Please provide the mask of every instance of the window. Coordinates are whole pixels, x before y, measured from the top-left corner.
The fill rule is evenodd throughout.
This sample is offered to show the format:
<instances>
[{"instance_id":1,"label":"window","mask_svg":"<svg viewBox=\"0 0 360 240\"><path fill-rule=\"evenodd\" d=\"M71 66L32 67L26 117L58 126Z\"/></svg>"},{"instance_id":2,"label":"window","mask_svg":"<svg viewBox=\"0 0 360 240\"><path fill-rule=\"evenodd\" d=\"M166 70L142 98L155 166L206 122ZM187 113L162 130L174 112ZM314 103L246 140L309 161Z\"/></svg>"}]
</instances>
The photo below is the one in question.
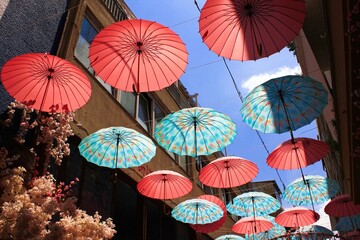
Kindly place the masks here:
<instances>
[{"instance_id":1,"label":"window","mask_svg":"<svg viewBox=\"0 0 360 240\"><path fill-rule=\"evenodd\" d=\"M106 90L112 94L112 87L108 84L105 83L100 77L96 76L95 75L94 71L91 67L90 65L89 54L89 48L91 43L97 34L98 32L95 28L89 21L87 18L84 18L82 24L79 38L75 48L74 56L83 64L83 66L87 68L90 73L94 75L97 80L105 87Z\"/></svg>"},{"instance_id":2,"label":"window","mask_svg":"<svg viewBox=\"0 0 360 240\"><path fill-rule=\"evenodd\" d=\"M136 96L135 94L131 92L127 92L121 91L120 96L118 100L121 104L131 116L135 117L136 105Z\"/></svg>"},{"instance_id":3,"label":"window","mask_svg":"<svg viewBox=\"0 0 360 240\"><path fill-rule=\"evenodd\" d=\"M180 166L185 171L186 171L190 176L192 172L191 169L192 166L190 157L188 156L181 156L177 155L176 157L178 161L178 163Z\"/></svg>"},{"instance_id":4,"label":"window","mask_svg":"<svg viewBox=\"0 0 360 240\"><path fill-rule=\"evenodd\" d=\"M147 98L144 94L140 94L138 97L138 112L137 119L141 126L149 132L150 120L150 112L151 110L150 99Z\"/></svg>"}]
</instances>

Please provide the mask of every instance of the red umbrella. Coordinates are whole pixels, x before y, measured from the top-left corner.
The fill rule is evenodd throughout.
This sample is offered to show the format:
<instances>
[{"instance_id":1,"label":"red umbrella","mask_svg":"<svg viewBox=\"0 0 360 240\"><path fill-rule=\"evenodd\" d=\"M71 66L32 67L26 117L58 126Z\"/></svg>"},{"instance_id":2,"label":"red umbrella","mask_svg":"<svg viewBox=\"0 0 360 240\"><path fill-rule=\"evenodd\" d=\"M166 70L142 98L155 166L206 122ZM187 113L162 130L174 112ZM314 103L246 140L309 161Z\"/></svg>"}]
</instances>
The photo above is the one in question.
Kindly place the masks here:
<instances>
[{"instance_id":1,"label":"red umbrella","mask_svg":"<svg viewBox=\"0 0 360 240\"><path fill-rule=\"evenodd\" d=\"M91 85L89 80L85 74L77 67L71 63L59 57L42 53L30 53L17 56L6 62L1 71L1 77L3 85L12 97L30 107L41 111L54 113L74 111L84 105L89 99L91 95Z\"/></svg>"},{"instance_id":2,"label":"red umbrella","mask_svg":"<svg viewBox=\"0 0 360 240\"><path fill-rule=\"evenodd\" d=\"M160 170L151 173L147 175L137 183L137 190L143 195L151 198L164 200L169 199L178 198L187 194L192 190L192 185L191 181L187 178L176 172L167 170Z\"/></svg>"},{"instance_id":3,"label":"red umbrella","mask_svg":"<svg viewBox=\"0 0 360 240\"><path fill-rule=\"evenodd\" d=\"M97 74L106 82L116 88L126 91L147 92L160 90L171 85L183 74L187 64L188 54L184 44L178 35L170 29L158 23L140 19L132 19L117 22L108 26L98 33L91 44L89 56L91 64Z\"/></svg>"},{"instance_id":4,"label":"red umbrella","mask_svg":"<svg viewBox=\"0 0 360 240\"><path fill-rule=\"evenodd\" d=\"M329 150L329 146L324 142L308 138L294 138L294 140L288 140L279 145L276 149L271 152L267 158L266 162L270 167L283 170L288 170L302 168L315 163L323 158L328 154Z\"/></svg>"},{"instance_id":5,"label":"red umbrella","mask_svg":"<svg viewBox=\"0 0 360 240\"><path fill-rule=\"evenodd\" d=\"M279 51L289 44L297 35L302 27L305 15L305 0L274 0L270 1L266 0L207 0L201 11L199 22L199 30L205 44L213 51L219 55L229 59L246 60L254 60L268 56Z\"/></svg>"},{"instance_id":6,"label":"red umbrella","mask_svg":"<svg viewBox=\"0 0 360 240\"><path fill-rule=\"evenodd\" d=\"M280 225L286 227L292 227L296 228L309 225L316 222L320 218L319 214L314 211L311 210L303 207L295 207L287 209L286 210L282 212L277 216L276 215L275 221Z\"/></svg>"},{"instance_id":7,"label":"red umbrella","mask_svg":"<svg viewBox=\"0 0 360 240\"><path fill-rule=\"evenodd\" d=\"M202 233L206 233L213 232L222 227L225 222L227 217L227 213L225 204L220 199L215 196L211 195L202 195L197 198L207 200L216 204L222 209L224 213L222 217L219 220L212 223L206 224L190 224L191 227L198 232Z\"/></svg>"},{"instance_id":8,"label":"red umbrella","mask_svg":"<svg viewBox=\"0 0 360 240\"><path fill-rule=\"evenodd\" d=\"M258 167L252 162L248 160L237 157L223 157L215 160L210 163L200 170L199 176L199 180L204 184L212 187L221 188L228 188L240 186L249 182L257 176L258 172Z\"/></svg>"},{"instance_id":9,"label":"red umbrella","mask_svg":"<svg viewBox=\"0 0 360 240\"><path fill-rule=\"evenodd\" d=\"M240 234L254 234L267 231L273 227L273 223L263 217L257 217L251 216L253 217L246 217L242 218L237 222L233 225L232 230L233 231Z\"/></svg>"},{"instance_id":10,"label":"red umbrella","mask_svg":"<svg viewBox=\"0 0 360 240\"><path fill-rule=\"evenodd\" d=\"M352 216L355 215L360 214L360 205L356 205L351 201L351 197L347 194L343 194L338 196L334 198L325 206L324 210L328 215L338 217Z\"/></svg>"}]
</instances>

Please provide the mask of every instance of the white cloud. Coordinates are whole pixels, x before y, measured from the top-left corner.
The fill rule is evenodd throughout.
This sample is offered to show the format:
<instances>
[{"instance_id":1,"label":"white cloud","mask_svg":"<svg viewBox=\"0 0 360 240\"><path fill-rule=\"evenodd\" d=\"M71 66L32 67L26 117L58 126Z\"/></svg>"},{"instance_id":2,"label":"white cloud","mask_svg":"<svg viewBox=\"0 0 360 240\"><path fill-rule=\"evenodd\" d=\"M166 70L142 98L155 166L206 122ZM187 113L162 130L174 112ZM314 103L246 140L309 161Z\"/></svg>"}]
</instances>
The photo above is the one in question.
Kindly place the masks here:
<instances>
[{"instance_id":1,"label":"white cloud","mask_svg":"<svg viewBox=\"0 0 360 240\"><path fill-rule=\"evenodd\" d=\"M247 91L247 93L249 92L255 87L270 79L279 77L287 75L292 75L301 74L301 70L300 66L296 66L292 68L286 67L288 66L283 66L274 71L256 74L247 79L242 82L241 87Z\"/></svg>"},{"instance_id":2,"label":"white cloud","mask_svg":"<svg viewBox=\"0 0 360 240\"><path fill-rule=\"evenodd\" d=\"M330 220L328 214L325 213L324 210L325 207L330 200L322 204L318 205L317 213L320 215L320 219L315 223L315 225L319 225L327 228L331 230L331 225Z\"/></svg>"}]
</instances>

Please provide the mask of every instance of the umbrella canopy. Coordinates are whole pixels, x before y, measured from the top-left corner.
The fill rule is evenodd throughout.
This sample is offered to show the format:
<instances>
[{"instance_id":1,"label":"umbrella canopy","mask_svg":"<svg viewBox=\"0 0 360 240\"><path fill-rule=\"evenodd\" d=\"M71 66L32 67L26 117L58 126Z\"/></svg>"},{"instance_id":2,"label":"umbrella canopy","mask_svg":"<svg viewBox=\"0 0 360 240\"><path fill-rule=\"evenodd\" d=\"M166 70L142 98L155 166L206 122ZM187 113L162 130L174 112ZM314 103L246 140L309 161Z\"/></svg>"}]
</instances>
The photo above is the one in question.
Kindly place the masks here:
<instances>
[{"instance_id":1,"label":"umbrella canopy","mask_svg":"<svg viewBox=\"0 0 360 240\"><path fill-rule=\"evenodd\" d=\"M329 146L324 142L309 138L295 138L292 140L288 140L282 143L273 150L268 156L266 161L269 166L273 168L284 170L289 170L302 168L315 163L325 157L329 152Z\"/></svg>"},{"instance_id":2,"label":"umbrella canopy","mask_svg":"<svg viewBox=\"0 0 360 240\"><path fill-rule=\"evenodd\" d=\"M248 192L237 196L233 200L233 201L228 203L226 207L229 213L239 216L245 217L250 216L259 216L266 215L272 213L276 211L280 208L280 204L278 200L271 196L267 194L260 192Z\"/></svg>"},{"instance_id":3,"label":"umbrella canopy","mask_svg":"<svg viewBox=\"0 0 360 240\"><path fill-rule=\"evenodd\" d=\"M155 155L156 151L156 147L150 139L144 135L132 129L121 127L108 127L100 130L82 139L82 140L79 146L80 154L87 159L87 161L94 163L100 166L104 166L110 168L127 168L141 165L151 160Z\"/></svg>"},{"instance_id":4,"label":"umbrella canopy","mask_svg":"<svg viewBox=\"0 0 360 240\"><path fill-rule=\"evenodd\" d=\"M286 229L282 226L278 225L275 221L275 217L269 216L270 215L265 215L261 217L263 217L268 220L273 224L273 227L267 231L254 234L246 234L245 237L246 240L255 240L272 239L282 235L285 233L286 233Z\"/></svg>"},{"instance_id":5,"label":"umbrella canopy","mask_svg":"<svg viewBox=\"0 0 360 240\"><path fill-rule=\"evenodd\" d=\"M201 11L199 22L199 31L205 44L213 51L219 55L230 59L245 60L254 60L269 56L274 53L279 51L289 44L297 35L302 27L305 15L305 1L300 0L274 0L270 1L260 0L207 0Z\"/></svg>"},{"instance_id":6,"label":"umbrella canopy","mask_svg":"<svg viewBox=\"0 0 360 240\"><path fill-rule=\"evenodd\" d=\"M352 231L356 229L360 229L360 214L358 215L356 215L348 217L341 217L339 221L338 222L335 227L337 231L345 232Z\"/></svg>"},{"instance_id":7,"label":"umbrella canopy","mask_svg":"<svg viewBox=\"0 0 360 240\"><path fill-rule=\"evenodd\" d=\"M80 108L90 99L91 93L91 85L89 80L85 74L77 67L71 63L59 57L43 53L29 53L17 56L6 62L2 69L1 74L2 84L12 97L18 101L23 103L29 107L39 110L42 112L58 113L74 111Z\"/></svg>"},{"instance_id":8,"label":"umbrella canopy","mask_svg":"<svg viewBox=\"0 0 360 240\"><path fill-rule=\"evenodd\" d=\"M211 187L220 188L228 188L240 186L245 184L249 182L255 178L258 173L258 169L257 165L250 161L239 157L223 157L215 160L211 162L201 169L199 173L199 180L204 184Z\"/></svg>"},{"instance_id":9,"label":"umbrella canopy","mask_svg":"<svg viewBox=\"0 0 360 240\"><path fill-rule=\"evenodd\" d=\"M223 215L223 210L216 204L206 200L202 199L191 199L180 203L172 210L171 214L175 219L184 223L197 224L205 224L212 223L219 220Z\"/></svg>"},{"instance_id":10,"label":"umbrella canopy","mask_svg":"<svg viewBox=\"0 0 360 240\"><path fill-rule=\"evenodd\" d=\"M275 221L280 225L286 227L292 227L296 228L309 225L315 223L320 218L319 214L309 209L302 207L292 207L294 208L289 208L280 213L279 215L275 217Z\"/></svg>"},{"instance_id":11,"label":"umbrella canopy","mask_svg":"<svg viewBox=\"0 0 360 240\"><path fill-rule=\"evenodd\" d=\"M232 234L226 234L228 235L223 235L219 237L218 237L214 240L244 240L244 238L240 236Z\"/></svg>"},{"instance_id":12,"label":"umbrella canopy","mask_svg":"<svg viewBox=\"0 0 360 240\"><path fill-rule=\"evenodd\" d=\"M119 89L126 91L147 92L160 90L176 82L183 73L187 65L188 54L185 45L177 34L167 27L155 22L139 19L132 19L117 22L110 25L105 28L98 33L91 44L89 55L91 65L96 73L107 83Z\"/></svg>"},{"instance_id":13,"label":"umbrella canopy","mask_svg":"<svg viewBox=\"0 0 360 240\"><path fill-rule=\"evenodd\" d=\"M325 234L332 235L334 234L331 230L325 227L318 225L310 225L300 228L300 232L315 233Z\"/></svg>"},{"instance_id":14,"label":"umbrella canopy","mask_svg":"<svg viewBox=\"0 0 360 240\"><path fill-rule=\"evenodd\" d=\"M294 75L290 75L272 79L256 87L245 97L241 111L243 121L248 124L251 128L258 130L265 133L281 133L289 131L293 131L310 123L321 114L324 108L327 104L328 94L321 83L309 77Z\"/></svg>"},{"instance_id":15,"label":"umbrella canopy","mask_svg":"<svg viewBox=\"0 0 360 240\"><path fill-rule=\"evenodd\" d=\"M227 213L225 205L222 200L217 197L213 195L202 195L196 198L199 199L203 199L211 202L216 204L222 209L224 213L222 217L219 220L212 223L204 224L190 224L190 226L198 232L205 233L213 232L220 228L225 222L227 217Z\"/></svg>"},{"instance_id":16,"label":"umbrella canopy","mask_svg":"<svg viewBox=\"0 0 360 240\"><path fill-rule=\"evenodd\" d=\"M179 155L187 155L195 157L202 155L209 155L214 152L220 151L232 142L237 134L235 123L226 115L209 108L193 107L195 108L186 108L170 114L166 116L156 125L154 137L159 144L168 151L173 152ZM199 160L197 165L199 165Z\"/></svg>"},{"instance_id":17,"label":"umbrella canopy","mask_svg":"<svg viewBox=\"0 0 360 240\"><path fill-rule=\"evenodd\" d=\"M333 199L325 206L324 210L328 215L338 217L351 216L355 215L360 214L360 205L355 205L352 201L350 195L346 194L345 194L337 196Z\"/></svg>"},{"instance_id":18,"label":"umbrella canopy","mask_svg":"<svg viewBox=\"0 0 360 240\"><path fill-rule=\"evenodd\" d=\"M320 176L313 176L305 176L305 184L303 178L299 178L294 181L287 186L284 191L282 195L283 199L289 203L296 206L306 206L312 204L319 204L325 202L336 195L340 190L340 188L338 184L335 180L327 178Z\"/></svg>"},{"instance_id":19,"label":"umbrella canopy","mask_svg":"<svg viewBox=\"0 0 360 240\"><path fill-rule=\"evenodd\" d=\"M187 178L176 172L167 170L160 170L151 173L147 175L142 179L138 182L137 187L138 192L145 196L156 199L163 199L161 200L169 199L178 198L183 196L187 194L192 190L193 186L191 181Z\"/></svg>"},{"instance_id":20,"label":"umbrella canopy","mask_svg":"<svg viewBox=\"0 0 360 240\"><path fill-rule=\"evenodd\" d=\"M254 216L250 217L246 217L242 218L238 221L232 226L232 231L233 231L240 234L253 234L267 231L273 227L273 225L270 220L268 220L262 217L257 217Z\"/></svg>"}]
</instances>

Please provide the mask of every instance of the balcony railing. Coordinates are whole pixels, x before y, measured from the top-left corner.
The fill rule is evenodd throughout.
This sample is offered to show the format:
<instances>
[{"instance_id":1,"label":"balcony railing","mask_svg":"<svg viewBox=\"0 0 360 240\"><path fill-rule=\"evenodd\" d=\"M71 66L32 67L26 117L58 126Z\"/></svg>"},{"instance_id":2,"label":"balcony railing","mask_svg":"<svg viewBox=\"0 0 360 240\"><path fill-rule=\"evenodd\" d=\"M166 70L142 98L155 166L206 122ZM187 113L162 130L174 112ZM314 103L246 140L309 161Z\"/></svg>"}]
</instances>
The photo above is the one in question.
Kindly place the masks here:
<instances>
[{"instance_id":1,"label":"balcony railing","mask_svg":"<svg viewBox=\"0 0 360 240\"><path fill-rule=\"evenodd\" d=\"M116 20L119 21L123 20L127 18L125 13L123 9L117 0L101 0L108 9Z\"/></svg>"}]
</instances>

